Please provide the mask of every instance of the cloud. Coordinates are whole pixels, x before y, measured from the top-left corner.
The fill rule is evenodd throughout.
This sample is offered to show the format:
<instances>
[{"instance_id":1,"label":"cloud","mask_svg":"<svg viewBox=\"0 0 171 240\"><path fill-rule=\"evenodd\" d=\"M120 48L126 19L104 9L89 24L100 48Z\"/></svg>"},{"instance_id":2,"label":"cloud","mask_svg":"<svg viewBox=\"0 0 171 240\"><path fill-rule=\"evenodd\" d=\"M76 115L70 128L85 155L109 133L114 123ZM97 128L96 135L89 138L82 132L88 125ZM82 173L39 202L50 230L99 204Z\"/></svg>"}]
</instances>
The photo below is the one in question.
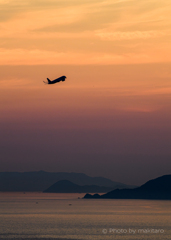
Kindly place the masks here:
<instances>
[{"instance_id":1,"label":"cloud","mask_svg":"<svg viewBox=\"0 0 171 240\"><path fill-rule=\"evenodd\" d=\"M65 52L50 51L35 49L30 50L24 49L0 49L0 53L1 57L0 61L0 65L34 65L45 64L49 65L54 64L69 64L73 65L96 64L101 64L105 65L112 64L130 64L149 63L154 62L154 59L150 55L144 54L138 54L134 53L126 54L114 54L116 53L110 54L105 53L89 52L84 52L80 53L76 51L74 52L69 51ZM156 58L155 62L161 62L161 57L160 59ZM171 55L169 59L171 60Z\"/></svg>"},{"instance_id":2,"label":"cloud","mask_svg":"<svg viewBox=\"0 0 171 240\"><path fill-rule=\"evenodd\" d=\"M25 34L29 35L34 37L35 32L32 31L34 31L41 28L50 26L55 24L59 25L59 26L73 23L81 19L82 19L84 13L83 9L77 8L61 8L63 9L45 10L38 11L23 13L25 14L21 14L16 18L11 21L9 21L0 24L1 33L0 34L1 37L17 37L21 38L21 37L25 38ZM39 35L38 33L37 36Z\"/></svg>"},{"instance_id":3,"label":"cloud","mask_svg":"<svg viewBox=\"0 0 171 240\"><path fill-rule=\"evenodd\" d=\"M116 40L121 40L125 39L129 40L134 39L143 39L154 38L162 36L169 34L161 31L141 31L123 32L107 32L100 30L98 31L96 31L95 35L99 37L103 40L107 40L111 41Z\"/></svg>"},{"instance_id":4,"label":"cloud","mask_svg":"<svg viewBox=\"0 0 171 240\"><path fill-rule=\"evenodd\" d=\"M142 1L132 0L116 0L100 1L94 0L90 1L66 0L61 1L47 0L42 1L38 0L32 1L11 0L7 1L1 1L2 13L0 25L0 30L1 44L0 42L1 53L4 59L0 60L0 64L19 64L22 62L25 64L35 63L33 64L60 64L71 64L71 62L75 64L120 64L135 63L162 62L171 60L171 49L170 45L171 35L170 33L171 21L170 15L171 5L168 0L161 1L157 0Z\"/></svg>"}]
</instances>

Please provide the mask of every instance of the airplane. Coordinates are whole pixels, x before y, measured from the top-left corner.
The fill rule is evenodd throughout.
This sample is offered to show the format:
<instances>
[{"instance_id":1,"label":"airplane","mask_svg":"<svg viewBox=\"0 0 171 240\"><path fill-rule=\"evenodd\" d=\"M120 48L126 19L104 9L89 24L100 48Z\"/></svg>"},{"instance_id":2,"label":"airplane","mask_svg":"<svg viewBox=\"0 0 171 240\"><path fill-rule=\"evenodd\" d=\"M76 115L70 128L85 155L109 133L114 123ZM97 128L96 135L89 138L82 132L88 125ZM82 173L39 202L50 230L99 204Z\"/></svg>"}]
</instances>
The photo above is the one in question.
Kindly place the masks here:
<instances>
[{"instance_id":1,"label":"airplane","mask_svg":"<svg viewBox=\"0 0 171 240\"><path fill-rule=\"evenodd\" d=\"M42 81L46 84L54 84L61 81L65 81L66 76L62 76L54 80L51 81L48 77L47 80L49 82L46 82Z\"/></svg>"}]
</instances>

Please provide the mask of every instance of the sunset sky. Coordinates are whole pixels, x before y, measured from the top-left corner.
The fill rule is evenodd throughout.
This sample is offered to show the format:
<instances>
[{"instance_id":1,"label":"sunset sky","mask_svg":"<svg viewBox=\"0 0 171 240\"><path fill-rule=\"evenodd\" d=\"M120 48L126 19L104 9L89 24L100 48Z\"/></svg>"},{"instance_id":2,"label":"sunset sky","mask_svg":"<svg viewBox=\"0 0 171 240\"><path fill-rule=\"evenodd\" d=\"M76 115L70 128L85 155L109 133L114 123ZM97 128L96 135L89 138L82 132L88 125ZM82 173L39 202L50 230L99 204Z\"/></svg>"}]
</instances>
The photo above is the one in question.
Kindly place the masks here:
<instances>
[{"instance_id":1,"label":"sunset sky","mask_svg":"<svg viewBox=\"0 0 171 240\"><path fill-rule=\"evenodd\" d=\"M82 172L92 176L104 176L116 181L132 184L141 184L150 179L166 174L171 174L171 0L165 0L65 0L0 0L0 122L0 153L1 171L37 171L41 170L59 172ZM66 81L52 85L46 85L42 82L48 77L52 80L62 75L67 75Z\"/></svg>"}]
</instances>

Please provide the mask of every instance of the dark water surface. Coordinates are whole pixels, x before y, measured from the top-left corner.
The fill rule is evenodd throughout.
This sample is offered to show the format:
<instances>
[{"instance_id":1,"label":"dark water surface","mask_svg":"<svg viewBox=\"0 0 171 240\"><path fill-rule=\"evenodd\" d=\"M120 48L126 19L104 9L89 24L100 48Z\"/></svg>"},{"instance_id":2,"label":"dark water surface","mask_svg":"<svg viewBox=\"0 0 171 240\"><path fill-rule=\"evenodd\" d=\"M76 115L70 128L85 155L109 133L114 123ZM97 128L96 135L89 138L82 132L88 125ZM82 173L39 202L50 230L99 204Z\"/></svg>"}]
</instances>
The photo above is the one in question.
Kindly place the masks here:
<instances>
[{"instance_id":1,"label":"dark water surface","mask_svg":"<svg viewBox=\"0 0 171 240\"><path fill-rule=\"evenodd\" d=\"M132 239L145 240L143 239L160 240L171 239L171 201L159 201L137 200L118 200L86 199L81 199L85 194L60 194L38 193L0 193L0 239L25 239L23 240L31 239L35 240L39 239L60 239L64 240L69 239L91 239L89 240L97 239L101 240L120 239Z\"/></svg>"}]
</instances>

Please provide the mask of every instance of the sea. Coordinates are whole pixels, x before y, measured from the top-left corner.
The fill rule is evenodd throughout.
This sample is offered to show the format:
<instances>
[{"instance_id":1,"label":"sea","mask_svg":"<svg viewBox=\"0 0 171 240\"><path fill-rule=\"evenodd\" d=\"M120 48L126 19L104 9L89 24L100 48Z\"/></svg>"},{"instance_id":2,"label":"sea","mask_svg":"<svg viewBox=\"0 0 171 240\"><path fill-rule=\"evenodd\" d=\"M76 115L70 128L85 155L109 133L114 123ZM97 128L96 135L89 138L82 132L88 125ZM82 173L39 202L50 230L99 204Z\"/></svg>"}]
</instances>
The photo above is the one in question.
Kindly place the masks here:
<instances>
[{"instance_id":1,"label":"sea","mask_svg":"<svg viewBox=\"0 0 171 240\"><path fill-rule=\"evenodd\" d=\"M0 239L30 240L31 239L37 240L44 239L77 240L108 240L112 239L123 240L133 240L131 239L144 240L148 239L151 240L160 240L171 239L171 201L145 200L131 200L99 199L82 199L85 194L68 194L28 192L13 193L1 192L0 195Z\"/></svg>"}]
</instances>

